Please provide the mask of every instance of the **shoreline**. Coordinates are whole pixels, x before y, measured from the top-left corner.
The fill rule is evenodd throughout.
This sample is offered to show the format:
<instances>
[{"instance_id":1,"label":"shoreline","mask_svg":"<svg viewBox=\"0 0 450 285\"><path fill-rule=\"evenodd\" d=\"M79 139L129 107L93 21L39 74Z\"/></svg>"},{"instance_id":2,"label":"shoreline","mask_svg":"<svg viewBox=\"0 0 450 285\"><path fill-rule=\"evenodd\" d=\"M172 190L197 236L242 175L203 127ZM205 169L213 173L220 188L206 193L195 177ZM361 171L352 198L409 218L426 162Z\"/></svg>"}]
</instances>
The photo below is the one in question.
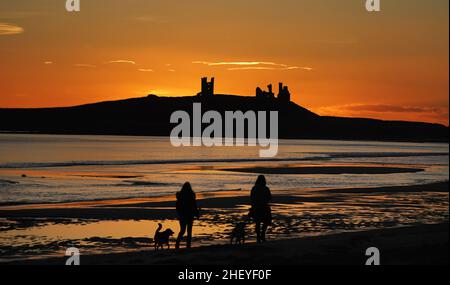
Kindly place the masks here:
<instances>
[{"instance_id":1,"label":"shoreline","mask_svg":"<svg viewBox=\"0 0 450 285\"><path fill-rule=\"evenodd\" d=\"M362 138L358 139L348 138L342 138L338 137L334 138L329 138L317 136L318 137L302 137L296 138L287 136L289 137L279 138L280 140L293 141L297 140L314 141L338 141L343 142L347 141L368 142L375 142L398 143L415 143L424 144L428 143L437 144L448 144L450 140L448 139L438 139L434 140L422 139L376 139L370 138L366 139ZM145 137L152 138L170 138L170 136L159 135L137 134L125 134L103 133L90 133L82 132L78 133L52 132L30 131L22 131L0 130L0 134L13 135L32 135L65 136L93 136L116 137L132 137L141 138ZM384 121L387 122L414 123L421 123L421 122L401 121ZM449 126L438 124L443 127L449 128ZM370 120L381 121L376 119L367 119ZM432 123L423 122L423 123L428 124L434 124ZM328 116L324 116L325 118L329 118ZM346 119L353 119L351 118L343 118ZM360 119L358 118L352 118L355 119ZM0 107L0 112L2 109Z\"/></svg>"},{"instance_id":2,"label":"shoreline","mask_svg":"<svg viewBox=\"0 0 450 285\"><path fill-rule=\"evenodd\" d=\"M0 206L0 218L59 218L102 219L144 219L151 216L154 219L163 219L160 214L169 215L167 218L176 218L174 194L158 197L121 199L86 201L79 202L26 204ZM295 204L307 202L330 202L334 201L335 196L327 197L321 195L332 194L338 195L343 194L369 194L373 193L384 194L407 193L419 193L424 192L449 193L449 181L442 181L426 184L360 188L328 189L316 190L301 194L278 194L274 193L273 196L272 204ZM250 205L249 192L241 191L222 192L204 192L197 195L198 202L202 209L212 209L216 208L235 209L241 206ZM170 211L174 213L163 213Z\"/></svg>"}]
</instances>

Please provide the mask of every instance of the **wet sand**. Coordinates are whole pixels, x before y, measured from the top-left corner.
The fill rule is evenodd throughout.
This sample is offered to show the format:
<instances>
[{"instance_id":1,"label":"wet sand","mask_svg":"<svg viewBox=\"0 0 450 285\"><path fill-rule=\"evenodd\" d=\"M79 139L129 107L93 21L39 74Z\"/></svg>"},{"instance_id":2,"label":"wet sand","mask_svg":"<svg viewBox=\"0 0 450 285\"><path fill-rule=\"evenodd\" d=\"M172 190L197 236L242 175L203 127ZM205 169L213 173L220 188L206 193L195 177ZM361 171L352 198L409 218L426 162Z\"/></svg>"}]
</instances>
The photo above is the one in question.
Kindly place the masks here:
<instances>
[{"instance_id":1,"label":"wet sand","mask_svg":"<svg viewBox=\"0 0 450 285\"><path fill-rule=\"evenodd\" d=\"M237 246L226 245L177 250L168 250L157 252L150 250L124 253L91 255L81 256L81 265L223 265L262 265L266 266L275 265L364 265L367 259L365 255L366 249L370 247L377 247L380 251L382 265L448 265L449 251L449 223L433 225L425 225L392 229L388 229L351 233L346 233L315 237L311 237L288 240L273 241L262 244L249 244ZM12 264L41 265L63 265L66 259L65 257L40 260L17 262Z\"/></svg>"},{"instance_id":2,"label":"wet sand","mask_svg":"<svg viewBox=\"0 0 450 285\"><path fill-rule=\"evenodd\" d=\"M133 219L137 220L150 218L154 220L165 219L172 219L176 218L175 207L175 200L173 196L166 197L114 200L81 202L54 204L46 204L11 206L0 207L0 218L70 218L107 220L126 219ZM340 194L365 194L376 193L380 194L413 193L427 192L448 193L449 185L448 181L422 185L400 186L387 187L365 188L333 189L329 190L317 191L313 194L303 195L275 194L271 203L278 204L289 204L293 205L308 202L315 202L319 203L328 202L336 202L340 200ZM240 191L236 192L231 192L213 193L198 195L199 205L203 214L206 214L215 209L232 209L241 206L249 206L250 202L249 197L247 192Z\"/></svg>"},{"instance_id":3,"label":"wet sand","mask_svg":"<svg viewBox=\"0 0 450 285\"><path fill-rule=\"evenodd\" d=\"M275 220L273 225L274 233L283 234L288 240L273 241L263 245L250 244L239 247L232 247L224 245L197 248L188 251L155 253L145 250L139 252L113 253L102 255L83 256L83 264L254 264L270 264L275 260L279 264L362 264L364 257L362 250L370 246L378 246L384 252L383 259L385 264L434 264L448 263L448 202L447 209L441 208L434 210L441 214L433 223L445 223L438 226L428 226L418 225L419 218L423 218L423 224L430 223L425 219L431 214L428 210L420 214L418 208L406 210L405 205L398 202L400 194L413 195L435 193L448 201L448 181L431 184L389 187L315 190L300 194L288 192L282 192L274 195L273 199ZM20 205L0 207L0 226L1 230L14 230L35 227L47 222L72 224L71 219L103 221L140 221L176 220L174 196L165 197L32 205ZM201 208L203 222L222 230L230 226L247 213L250 202L247 191L232 191L234 192L204 193L198 196L198 203ZM391 229L399 225L390 218L386 221L378 220L386 209L396 215L404 215L415 222L407 222L413 227L407 228ZM106 243L107 247L102 252L114 247L114 242L121 244L126 240L116 239L106 240L101 237L92 237ZM43 264L61 264L61 258L38 261L24 261L20 263ZM369 217L362 213L355 215L356 206L370 212ZM322 236L328 232L337 230L354 232ZM227 242L226 230L220 234L222 244ZM336 211L323 213L324 207L331 207ZM122 239L129 239L129 233L125 231ZM306 234L323 235L312 237L302 237ZM366 195L373 201L367 205ZM144 241L151 245L151 238ZM17 248L26 251L27 246ZM14 223L4 223L5 219ZM307 227L313 231L307 233ZM249 226L249 233L254 226ZM9 248L12 253L16 249ZM303 238L292 239L299 236Z\"/></svg>"},{"instance_id":4,"label":"wet sand","mask_svg":"<svg viewBox=\"0 0 450 285\"><path fill-rule=\"evenodd\" d=\"M410 173L414 173L424 171L424 169L418 168L396 167L380 167L358 166L330 166L326 167L320 166L290 166L286 167L261 167L231 168L227 168L221 169L225 171L259 174L278 174L282 175L291 174L326 174L330 175L347 174L379 174Z\"/></svg>"}]
</instances>

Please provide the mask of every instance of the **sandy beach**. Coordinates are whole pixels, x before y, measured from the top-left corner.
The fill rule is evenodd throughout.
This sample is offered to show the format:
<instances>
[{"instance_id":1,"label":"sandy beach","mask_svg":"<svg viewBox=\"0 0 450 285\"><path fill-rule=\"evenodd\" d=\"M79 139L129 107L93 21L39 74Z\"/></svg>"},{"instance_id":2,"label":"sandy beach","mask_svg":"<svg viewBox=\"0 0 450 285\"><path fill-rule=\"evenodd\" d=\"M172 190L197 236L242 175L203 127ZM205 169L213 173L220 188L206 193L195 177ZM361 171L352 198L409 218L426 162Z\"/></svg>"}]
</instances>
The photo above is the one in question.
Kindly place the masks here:
<instances>
[{"instance_id":1,"label":"sandy beach","mask_svg":"<svg viewBox=\"0 0 450 285\"><path fill-rule=\"evenodd\" d=\"M244 245L234 246L229 245L202 247L188 250L169 250L156 252L152 250L124 253L91 255L81 256L81 264L86 265L226 265L233 264L234 266L255 264L268 266L287 265L364 265L367 259L365 255L366 249L370 247L376 247L380 249L381 265L448 265L449 235L449 223L406 227L401 228L339 234L269 242L261 245L252 243ZM66 257L55 258L6 263L10 264L41 265L64 265Z\"/></svg>"},{"instance_id":2,"label":"sandy beach","mask_svg":"<svg viewBox=\"0 0 450 285\"><path fill-rule=\"evenodd\" d=\"M236 247L228 245L229 234L234 224L247 215L249 204L248 193L244 191L209 193L198 195L202 218L196 222L194 233L194 248L190 250L152 252L152 236L158 221L178 231L173 196L165 197L31 205L11 205L0 208L0 225L3 233L9 232L24 235L24 231L48 227L46 231L51 232L55 226L64 225L74 231L93 222L95 227L111 230L112 223L121 221L123 227L118 230L121 238L95 236L90 238L54 241L46 245L36 245L35 249L53 254L35 255L31 258L3 259L1 263L12 264L64 264L64 249L70 246L79 246L82 252L86 249L82 264L166 264L171 265L194 264L293 264L363 264L365 259L364 250L373 245L383 251L383 264L448 264L448 181L424 185L366 188L330 189L308 192L301 195L289 193L274 195L273 204L274 222L269 231L269 242L262 245L254 244L253 225L247 225L248 244ZM404 197L426 195L442 199L433 214L431 202L426 211L390 201ZM13 253L30 250L33 246L25 244L20 246L2 246L3 257ZM143 231L145 235L132 236L128 230L133 223L146 221ZM331 205L335 210L335 214L323 213L322 209ZM88 244L101 244L101 250L91 248ZM372 211L368 218L359 207Z\"/></svg>"}]
</instances>

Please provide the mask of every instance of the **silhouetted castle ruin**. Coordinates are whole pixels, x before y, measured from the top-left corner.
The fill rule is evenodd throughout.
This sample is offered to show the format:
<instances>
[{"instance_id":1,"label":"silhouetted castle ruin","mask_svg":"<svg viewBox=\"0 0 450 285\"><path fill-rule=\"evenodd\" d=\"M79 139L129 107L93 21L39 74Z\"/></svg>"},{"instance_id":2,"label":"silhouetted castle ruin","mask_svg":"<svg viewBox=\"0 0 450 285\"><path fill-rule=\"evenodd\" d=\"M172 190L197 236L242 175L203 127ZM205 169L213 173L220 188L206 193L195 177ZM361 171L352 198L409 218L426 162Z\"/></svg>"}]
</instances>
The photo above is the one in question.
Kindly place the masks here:
<instances>
[{"instance_id":1,"label":"silhouetted castle ruin","mask_svg":"<svg viewBox=\"0 0 450 285\"><path fill-rule=\"evenodd\" d=\"M280 101L285 102L290 102L291 100L291 95L289 91L288 86L283 86L283 83L280 82L279 85L279 90L278 97L277 97Z\"/></svg>"},{"instance_id":2,"label":"silhouetted castle ruin","mask_svg":"<svg viewBox=\"0 0 450 285\"><path fill-rule=\"evenodd\" d=\"M277 97L275 97L272 84L269 84L267 87L268 90L263 90L259 87L256 88L256 97L260 99L268 99L273 100L277 99L281 102L291 102L291 95L289 91L288 86L284 86L284 84L280 82L279 85L279 89ZM214 96L215 79L216 78L212 77L209 83L207 77L203 77L201 80L201 91L196 95L204 98L210 98Z\"/></svg>"},{"instance_id":3,"label":"silhouetted castle ruin","mask_svg":"<svg viewBox=\"0 0 450 285\"><path fill-rule=\"evenodd\" d=\"M273 99L275 98L275 94L273 93L273 89L272 84L270 84L266 87L268 87L268 91L263 90L259 87L257 87L256 92L256 96L257 98L266 99ZM288 86L284 86L280 81L279 86L279 91L277 97L277 99L283 102L290 102L291 96L289 91Z\"/></svg>"},{"instance_id":4,"label":"silhouetted castle ruin","mask_svg":"<svg viewBox=\"0 0 450 285\"><path fill-rule=\"evenodd\" d=\"M256 92L256 97L259 98L269 99L273 99L275 98L274 94L272 90L273 89L272 84L267 85L268 91L265 91L263 90L259 87L257 87Z\"/></svg>"},{"instance_id":5,"label":"silhouetted castle ruin","mask_svg":"<svg viewBox=\"0 0 450 285\"><path fill-rule=\"evenodd\" d=\"M201 93L200 91L197 95L201 97L206 97L206 98L214 96L214 82L215 78L213 77L212 77L210 82L208 82L208 78L207 77L203 77L201 80Z\"/></svg>"}]
</instances>

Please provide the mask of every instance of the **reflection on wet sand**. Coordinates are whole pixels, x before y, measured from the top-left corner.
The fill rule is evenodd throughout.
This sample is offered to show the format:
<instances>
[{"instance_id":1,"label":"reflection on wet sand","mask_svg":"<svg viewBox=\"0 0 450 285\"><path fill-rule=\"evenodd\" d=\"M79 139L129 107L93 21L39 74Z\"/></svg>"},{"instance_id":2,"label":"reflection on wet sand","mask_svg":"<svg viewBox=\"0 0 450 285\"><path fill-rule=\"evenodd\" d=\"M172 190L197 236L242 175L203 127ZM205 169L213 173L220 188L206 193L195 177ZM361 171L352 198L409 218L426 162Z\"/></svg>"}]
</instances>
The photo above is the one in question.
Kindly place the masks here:
<instances>
[{"instance_id":1,"label":"reflection on wet sand","mask_svg":"<svg viewBox=\"0 0 450 285\"><path fill-rule=\"evenodd\" d=\"M180 229L175 214L173 196L155 198L99 201L50 205L26 205L0 208L0 228L2 233L0 239L0 251L4 260L20 257L24 257L60 255L67 246L78 246L91 253L97 253L105 250L117 252L149 248L158 222L164 223L164 228L171 228L176 232ZM319 235L349 231L359 231L420 224L430 224L448 221L448 209L449 205L448 182L425 185L363 189L341 189L320 191L316 190L275 194L273 201L273 223L268 232L268 239L280 239ZM235 224L243 219L248 212L250 198L243 191L211 193L199 195L199 205L202 210L201 221L195 221L193 247L208 245L228 243L229 233ZM247 230L250 240L254 239L253 226L248 224Z\"/></svg>"}]
</instances>

